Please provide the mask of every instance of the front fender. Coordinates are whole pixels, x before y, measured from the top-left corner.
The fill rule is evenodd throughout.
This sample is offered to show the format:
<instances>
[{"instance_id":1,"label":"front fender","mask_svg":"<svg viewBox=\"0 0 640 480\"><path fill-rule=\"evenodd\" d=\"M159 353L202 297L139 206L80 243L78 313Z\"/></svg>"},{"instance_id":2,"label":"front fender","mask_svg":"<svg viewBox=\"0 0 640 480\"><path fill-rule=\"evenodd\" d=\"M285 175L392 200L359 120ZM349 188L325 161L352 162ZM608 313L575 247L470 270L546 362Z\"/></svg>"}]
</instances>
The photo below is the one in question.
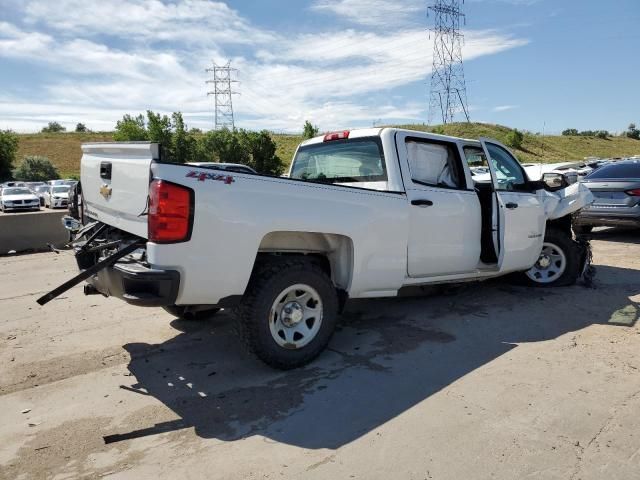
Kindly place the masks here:
<instances>
[{"instance_id":1,"label":"front fender","mask_svg":"<svg viewBox=\"0 0 640 480\"><path fill-rule=\"evenodd\" d=\"M582 208L590 204L594 201L594 197L590 190L584 185L578 182L556 192L549 192L545 190L541 191L543 196L542 200L544 205L545 213L548 220L557 219L576 212Z\"/></svg>"}]
</instances>

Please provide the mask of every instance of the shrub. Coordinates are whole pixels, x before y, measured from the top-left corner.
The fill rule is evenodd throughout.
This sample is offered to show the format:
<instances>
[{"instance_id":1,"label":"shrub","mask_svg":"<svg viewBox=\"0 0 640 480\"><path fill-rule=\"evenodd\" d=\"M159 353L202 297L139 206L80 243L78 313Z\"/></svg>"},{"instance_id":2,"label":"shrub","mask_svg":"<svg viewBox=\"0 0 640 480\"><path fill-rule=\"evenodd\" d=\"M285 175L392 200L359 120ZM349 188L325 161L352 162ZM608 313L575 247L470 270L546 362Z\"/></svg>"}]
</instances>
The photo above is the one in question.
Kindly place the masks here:
<instances>
[{"instance_id":1,"label":"shrub","mask_svg":"<svg viewBox=\"0 0 640 480\"><path fill-rule=\"evenodd\" d=\"M511 147L516 149L520 149L522 145L524 138L523 133L515 129L507 134L506 141L507 145Z\"/></svg>"},{"instance_id":2,"label":"shrub","mask_svg":"<svg viewBox=\"0 0 640 480\"><path fill-rule=\"evenodd\" d=\"M15 171L14 176L16 180L27 181L45 181L59 178L59 174L56 168L46 156L26 156Z\"/></svg>"},{"instance_id":3,"label":"shrub","mask_svg":"<svg viewBox=\"0 0 640 480\"><path fill-rule=\"evenodd\" d=\"M148 140L148 133L146 129L145 119L143 115L141 114L135 117L128 114L125 114L122 119L117 122L114 135L114 140L119 141L143 141Z\"/></svg>"},{"instance_id":4,"label":"shrub","mask_svg":"<svg viewBox=\"0 0 640 480\"><path fill-rule=\"evenodd\" d=\"M303 129L303 133L302 135L303 139L309 139L314 137L318 135L319 133L319 129L318 127L313 125L307 120L304 125Z\"/></svg>"},{"instance_id":5,"label":"shrub","mask_svg":"<svg viewBox=\"0 0 640 480\"><path fill-rule=\"evenodd\" d=\"M562 130L562 135L565 136L578 136L579 134L578 130L576 129L570 128L572 129L567 129L563 131Z\"/></svg>"},{"instance_id":6,"label":"shrub","mask_svg":"<svg viewBox=\"0 0 640 480\"><path fill-rule=\"evenodd\" d=\"M12 174L13 164L18 147L19 141L18 136L10 130L0 130L0 181L11 179Z\"/></svg>"},{"instance_id":7,"label":"shrub","mask_svg":"<svg viewBox=\"0 0 640 480\"><path fill-rule=\"evenodd\" d=\"M633 123L631 123L625 133L628 138L637 139L635 140L640 140L640 130L635 127L637 126Z\"/></svg>"},{"instance_id":8,"label":"shrub","mask_svg":"<svg viewBox=\"0 0 640 480\"><path fill-rule=\"evenodd\" d=\"M77 123L75 130L75 132L83 133L88 131L87 127L82 123Z\"/></svg>"},{"instance_id":9,"label":"shrub","mask_svg":"<svg viewBox=\"0 0 640 480\"><path fill-rule=\"evenodd\" d=\"M49 122L47 126L42 128L42 133L54 133L65 132L66 130L67 129L58 122L54 121L53 122Z\"/></svg>"}]
</instances>

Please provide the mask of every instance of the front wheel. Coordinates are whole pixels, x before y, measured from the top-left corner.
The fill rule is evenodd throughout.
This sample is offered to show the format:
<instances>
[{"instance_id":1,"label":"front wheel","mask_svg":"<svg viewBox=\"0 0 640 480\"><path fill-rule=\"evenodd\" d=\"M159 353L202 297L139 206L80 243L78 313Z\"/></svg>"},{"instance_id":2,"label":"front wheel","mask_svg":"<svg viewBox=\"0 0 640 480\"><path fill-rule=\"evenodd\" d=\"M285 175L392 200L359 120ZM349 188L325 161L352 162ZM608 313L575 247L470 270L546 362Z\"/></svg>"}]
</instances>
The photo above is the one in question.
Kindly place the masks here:
<instances>
[{"instance_id":1,"label":"front wheel","mask_svg":"<svg viewBox=\"0 0 640 480\"><path fill-rule=\"evenodd\" d=\"M566 286L574 284L579 276L580 268L580 254L579 245L572 239L570 235L562 231L554 229L550 229L545 236L542 250L536 264L523 274L528 283L535 286L545 287Z\"/></svg>"},{"instance_id":2,"label":"front wheel","mask_svg":"<svg viewBox=\"0 0 640 480\"><path fill-rule=\"evenodd\" d=\"M286 370L302 366L313 360L326 348L335 328L338 311L338 295L332 281L322 269L315 263L302 259L268 261L256 268L240 306L235 311L241 338L247 349L267 364L275 368Z\"/></svg>"}]
</instances>

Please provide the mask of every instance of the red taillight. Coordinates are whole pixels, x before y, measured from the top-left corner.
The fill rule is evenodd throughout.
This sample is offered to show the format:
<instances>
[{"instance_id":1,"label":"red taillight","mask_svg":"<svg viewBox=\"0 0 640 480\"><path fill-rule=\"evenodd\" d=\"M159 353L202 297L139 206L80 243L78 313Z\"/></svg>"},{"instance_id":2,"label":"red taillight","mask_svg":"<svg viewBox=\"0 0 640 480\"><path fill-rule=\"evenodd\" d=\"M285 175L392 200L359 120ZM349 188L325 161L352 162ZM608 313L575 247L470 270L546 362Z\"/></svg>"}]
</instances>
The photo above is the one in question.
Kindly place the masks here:
<instances>
[{"instance_id":1,"label":"red taillight","mask_svg":"<svg viewBox=\"0 0 640 480\"><path fill-rule=\"evenodd\" d=\"M148 240L157 243L174 243L188 240L190 238L193 214L193 189L161 180L153 180L150 185L148 219Z\"/></svg>"},{"instance_id":2,"label":"red taillight","mask_svg":"<svg viewBox=\"0 0 640 480\"><path fill-rule=\"evenodd\" d=\"M640 196L640 189L635 189L631 190L625 191L626 194L633 196Z\"/></svg>"},{"instance_id":3,"label":"red taillight","mask_svg":"<svg viewBox=\"0 0 640 480\"><path fill-rule=\"evenodd\" d=\"M324 142L331 141L335 140L348 139L350 131L348 130L343 130L345 131L336 132L332 132L325 135L323 140Z\"/></svg>"}]
</instances>

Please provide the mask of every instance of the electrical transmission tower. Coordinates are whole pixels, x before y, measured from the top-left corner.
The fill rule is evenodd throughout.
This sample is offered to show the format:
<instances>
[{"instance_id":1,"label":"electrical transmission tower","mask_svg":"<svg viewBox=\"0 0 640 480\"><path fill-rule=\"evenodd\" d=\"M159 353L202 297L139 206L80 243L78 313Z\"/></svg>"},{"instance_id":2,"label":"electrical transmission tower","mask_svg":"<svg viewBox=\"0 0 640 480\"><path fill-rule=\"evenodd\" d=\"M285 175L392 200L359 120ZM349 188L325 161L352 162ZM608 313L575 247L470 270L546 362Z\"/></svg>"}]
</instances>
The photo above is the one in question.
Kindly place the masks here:
<instances>
[{"instance_id":1,"label":"electrical transmission tower","mask_svg":"<svg viewBox=\"0 0 640 480\"><path fill-rule=\"evenodd\" d=\"M430 91L429 114L429 124L433 123L434 117L441 117L444 124L452 122L457 113L463 113L468 122L469 118L462 55L463 35L460 31L460 19L465 19L465 15L461 13L460 0L434 0L434 4L428 7L428 11L433 12L435 18L434 27L431 31L434 35L433 62Z\"/></svg>"},{"instance_id":2,"label":"electrical transmission tower","mask_svg":"<svg viewBox=\"0 0 640 480\"><path fill-rule=\"evenodd\" d=\"M214 63L211 68L207 68L206 71L212 73L212 78L205 83L213 84L213 91L207 92L207 95L213 95L215 108L214 119L214 128L217 129L227 128L233 130L235 127L232 99L232 95L237 93L232 90L232 85L239 82L231 77L238 70L230 67L230 60L226 65L219 66Z\"/></svg>"}]
</instances>

